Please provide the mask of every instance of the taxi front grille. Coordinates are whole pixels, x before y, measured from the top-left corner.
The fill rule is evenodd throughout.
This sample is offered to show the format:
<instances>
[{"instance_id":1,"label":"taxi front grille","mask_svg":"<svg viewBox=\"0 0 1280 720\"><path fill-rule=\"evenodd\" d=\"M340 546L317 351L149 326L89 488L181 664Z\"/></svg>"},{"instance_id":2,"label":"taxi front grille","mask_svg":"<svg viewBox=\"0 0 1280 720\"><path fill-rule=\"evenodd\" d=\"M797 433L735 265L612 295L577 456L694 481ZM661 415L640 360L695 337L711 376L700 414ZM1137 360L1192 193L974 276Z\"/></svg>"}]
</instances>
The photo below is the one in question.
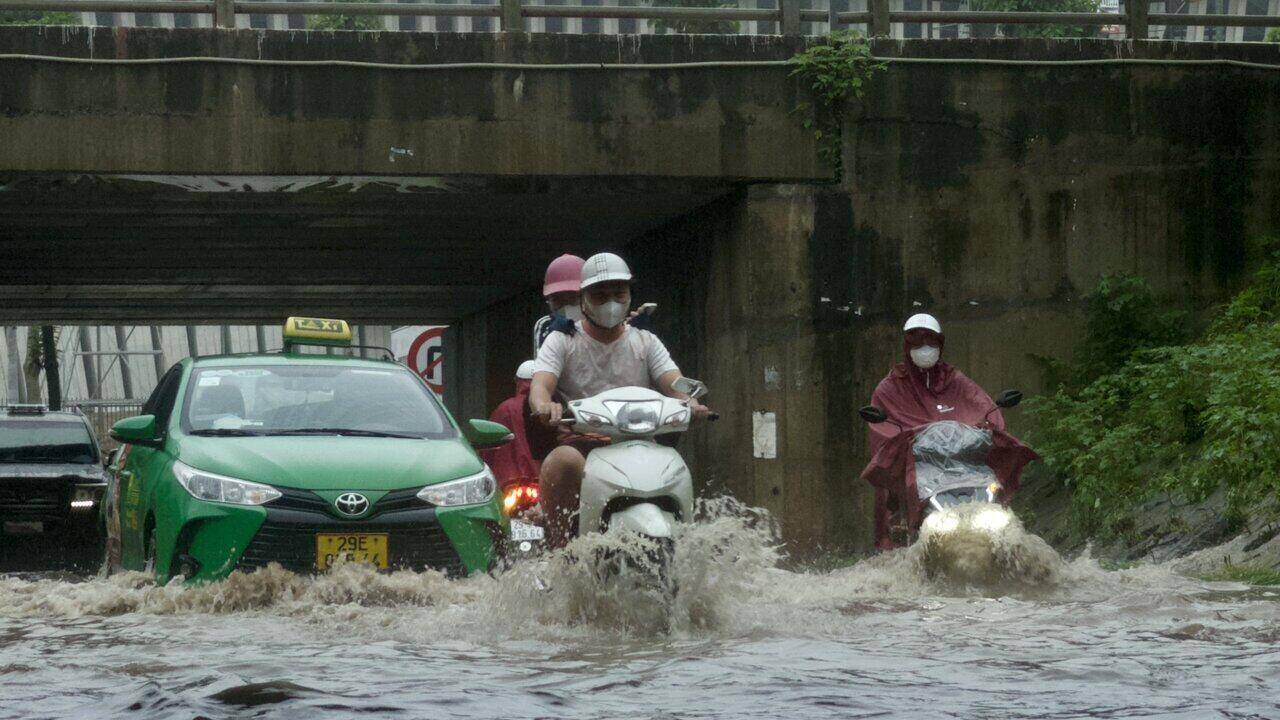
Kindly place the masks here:
<instances>
[{"instance_id":1,"label":"taxi front grille","mask_svg":"<svg viewBox=\"0 0 1280 720\"><path fill-rule=\"evenodd\" d=\"M386 533L388 537L388 561L391 569L436 569L455 576L466 575L466 569L448 537L434 517L434 511L428 509L412 513L413 518L398 522L357 523L336 521L310 513L284 513L272 510L238 563L238 569L245 570L263 567L274 561L292 572L307 573L315 571L317 533Z\"/></svg>"}]
</instances>

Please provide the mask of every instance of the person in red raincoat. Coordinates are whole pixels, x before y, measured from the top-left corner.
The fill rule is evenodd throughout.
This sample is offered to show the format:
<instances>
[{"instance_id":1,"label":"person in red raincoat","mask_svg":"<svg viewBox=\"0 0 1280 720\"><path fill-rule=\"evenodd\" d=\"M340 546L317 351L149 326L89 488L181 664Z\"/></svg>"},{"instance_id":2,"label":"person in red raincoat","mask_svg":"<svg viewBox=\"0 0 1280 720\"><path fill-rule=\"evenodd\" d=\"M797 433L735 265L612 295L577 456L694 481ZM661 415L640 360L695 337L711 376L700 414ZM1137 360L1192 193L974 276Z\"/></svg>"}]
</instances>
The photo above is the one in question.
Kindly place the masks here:
<instances>
[{"instance_id":1,"label":"person in red raincoat","mask_svg":"<svg viewBox=\"0 0 1280 720\"><path fill-rule=\"evenodd\" d=\"M533 421L529 412L528 399L532 378L534 362L530 360L521 364L515 376L515 395L502 402L490 416L490 420L504 425L513 433L513 440L499 447L481 450L481 457L490 466L502 492L516 485L537 486L540 467L539 457L543 457L554 445L554 434Z\"/></svg>"},{"instance_id":2,"label":"person in red raincoat","mask_svg":"<svg viewBox=\"0 0 1280 720\"><path fill-rule=\"evenodd\" d=\"M1006 432L1002 414L990 396L977 384L952 365L940 361L945 339L938 321L929 314L916 314L904 324L904 362L896 364L873 392L872 403L908 431L903 432L892 422L869 424L868 440L872 460L862 476L875 486L874 531L876 548L886 550L897 546L893 535L917 526L922 518L922 508L914 491L913 473L908 464L911 454L912 429L935 421L952 420L971 425L990 427L993 432L993 446L987 461L1002 483L1001 500L1007 503L1018 487L1022 466L1038 456Z\"/></svg>"}]
</instances>

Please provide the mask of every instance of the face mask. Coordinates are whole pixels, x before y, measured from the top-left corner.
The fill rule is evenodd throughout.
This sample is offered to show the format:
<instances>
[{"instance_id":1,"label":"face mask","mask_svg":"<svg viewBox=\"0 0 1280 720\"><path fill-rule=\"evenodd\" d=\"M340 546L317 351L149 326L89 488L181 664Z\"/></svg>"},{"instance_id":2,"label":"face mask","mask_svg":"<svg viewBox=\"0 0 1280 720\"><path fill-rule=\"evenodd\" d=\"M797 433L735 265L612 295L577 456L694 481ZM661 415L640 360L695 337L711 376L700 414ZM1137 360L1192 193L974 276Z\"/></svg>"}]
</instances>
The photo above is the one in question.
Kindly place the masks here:
<instances>
[{"instance_id":1,"label":"face mask","mask_svg":"<svg viewBox=\"0 0 1280 720\"><path fill-rule=\"evenodd\" d=\"M940 357L940 348L924 345L910 350L910 356L913 362L918 368L926 370L932 368L938 361Z\"/></svg>"},{"instance_id":2,"label":"face mask","mask_svg":"<svg viewBox=\"0 0 1280 720\"><path fill-rule=\"evenodd\" d=\"M617 326L626 318L627 306L623 303L611 300L599 305L591 305L591 319L600 326L611 329Z\"/></svg>"},{"instance_id":3,"label":"face mask","mask_svg":"<svg viewBox=\"0 0 1280 720\"><path fill-rule=\"evenodd\" d=\"M558 314L572 321L578 321L583 319L583 314L581 308L577 305L564 305L554 311L553 314Z\"/></svg>"}]
</instances>

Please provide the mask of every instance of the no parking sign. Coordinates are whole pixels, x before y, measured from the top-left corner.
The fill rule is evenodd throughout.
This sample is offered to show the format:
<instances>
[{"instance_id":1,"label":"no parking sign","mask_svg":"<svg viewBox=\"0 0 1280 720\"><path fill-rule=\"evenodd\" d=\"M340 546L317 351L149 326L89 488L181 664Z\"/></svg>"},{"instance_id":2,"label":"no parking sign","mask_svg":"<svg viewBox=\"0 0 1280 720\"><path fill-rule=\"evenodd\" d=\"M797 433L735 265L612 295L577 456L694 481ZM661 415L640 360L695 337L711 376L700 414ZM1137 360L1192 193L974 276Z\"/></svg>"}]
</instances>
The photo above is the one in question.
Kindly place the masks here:
<instances>
[{"instance_id":1,"label":"no parking sign","mask_svg":"<svg viewBox=\"0 0 1280 720\"><path fill-rule=\"evenodd\" d=\"M424 380L429 387L438 395L443 393L443 334L446 328L442 326L409 326L396 329L392 333L392 349L398 359L403 362Z\"/></svg>"}]
</instances>

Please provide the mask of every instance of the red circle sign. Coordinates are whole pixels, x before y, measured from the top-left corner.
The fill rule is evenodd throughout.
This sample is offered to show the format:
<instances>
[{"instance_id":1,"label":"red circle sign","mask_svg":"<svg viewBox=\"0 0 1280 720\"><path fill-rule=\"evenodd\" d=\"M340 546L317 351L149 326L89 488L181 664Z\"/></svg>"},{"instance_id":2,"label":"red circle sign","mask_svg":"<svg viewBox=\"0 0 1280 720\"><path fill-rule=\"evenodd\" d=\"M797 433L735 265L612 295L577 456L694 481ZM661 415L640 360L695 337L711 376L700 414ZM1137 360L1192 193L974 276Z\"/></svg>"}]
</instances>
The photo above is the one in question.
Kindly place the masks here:
<instances>
[{"instance_id":1,"label":"red circle sign","mask_svg":"<svg viewBox=\"0 0 1280 720\"><path fill-rule=\"evenodd\" d=\"M441 364L443 359L442 339L445 327L438 327L424 331L411 343L406 360L408 367L421 377L434 392L440 395L443 391L443 376Z\"/></svg>"}]
</instances>

